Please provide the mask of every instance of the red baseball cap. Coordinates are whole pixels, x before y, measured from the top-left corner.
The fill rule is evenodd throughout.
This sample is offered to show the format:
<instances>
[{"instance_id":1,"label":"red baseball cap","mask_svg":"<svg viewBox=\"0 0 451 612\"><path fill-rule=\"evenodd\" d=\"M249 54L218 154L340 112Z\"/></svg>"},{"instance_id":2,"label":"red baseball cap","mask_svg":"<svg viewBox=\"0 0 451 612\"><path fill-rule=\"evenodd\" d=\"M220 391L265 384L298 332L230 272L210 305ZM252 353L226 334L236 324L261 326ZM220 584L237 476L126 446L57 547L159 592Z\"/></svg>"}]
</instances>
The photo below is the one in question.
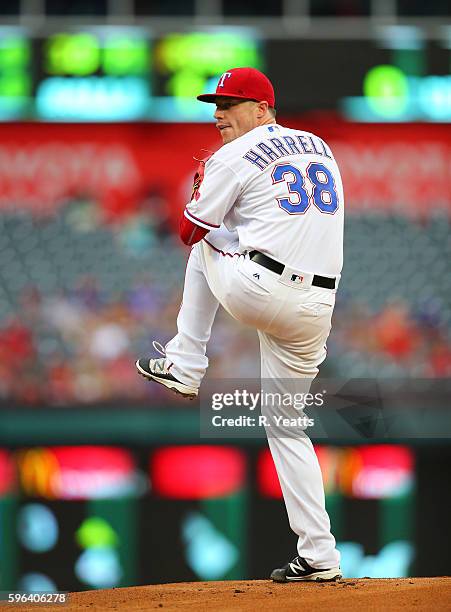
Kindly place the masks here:
<instances>
[{"instance_id":1,"label":"red baseball cap","mask_svg":"<svg viewBox=\"0 0 451 612\"><path fill-rule=\"evenodd\" d=\"M197 99L203 102L214 103L218 96L227 97L239 98L258 101L267 101L270 107L275 107L275 98L273 86L268 78L261 72L255 68L247 67L242 68L233 68L223 73L219 79L215 93L198 95Z\"/></svg>"}]
</instances>

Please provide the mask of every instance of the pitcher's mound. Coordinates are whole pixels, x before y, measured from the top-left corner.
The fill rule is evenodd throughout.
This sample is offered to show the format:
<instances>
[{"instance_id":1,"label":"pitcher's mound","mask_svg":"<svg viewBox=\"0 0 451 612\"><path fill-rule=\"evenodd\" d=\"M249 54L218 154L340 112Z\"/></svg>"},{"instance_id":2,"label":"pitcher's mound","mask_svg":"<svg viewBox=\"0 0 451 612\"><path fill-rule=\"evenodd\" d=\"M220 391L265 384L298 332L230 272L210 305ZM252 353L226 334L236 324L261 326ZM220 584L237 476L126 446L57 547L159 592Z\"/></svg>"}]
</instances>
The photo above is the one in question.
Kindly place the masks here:
<instances>
[{"instance_id":1,"label":"pitcher's mound","mask_svg":"<svg viewBox=\"0 0 451 612\"><path fill-rule=\"evenodd\" d=\"M82 592L70 594L70 603L61 607L64 612L84 610L103 612L113 610L135 611L160 610L164 611L181 610L203 611L207 612L236 610L254 612L307 610L305 611L367 610L376 611L399 610L438 611L451 610L451 577L432 578L376 579L347 579L334 583L310 583L278 584L263 580L186 583L178 583ZM58 606L14 606L10 609L26 611L34 610L55 612Z\"/></svg>"}]
</instances>

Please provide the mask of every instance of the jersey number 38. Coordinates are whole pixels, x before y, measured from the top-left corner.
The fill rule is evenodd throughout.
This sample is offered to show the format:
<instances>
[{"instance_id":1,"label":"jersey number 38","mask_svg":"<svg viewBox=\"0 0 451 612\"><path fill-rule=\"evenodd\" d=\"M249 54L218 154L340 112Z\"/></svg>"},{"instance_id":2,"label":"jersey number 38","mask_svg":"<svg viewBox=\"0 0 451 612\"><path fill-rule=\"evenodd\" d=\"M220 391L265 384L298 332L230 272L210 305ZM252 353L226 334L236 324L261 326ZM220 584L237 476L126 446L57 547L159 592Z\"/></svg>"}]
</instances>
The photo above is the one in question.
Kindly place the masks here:
<instances>
[{"instance_id":1,"label":"jersey number 38","mask_svg":"<svg viewBox=\"0 0 451 612\"><path fill-rule=\"evenodd\" d=\"M306 168L306 178L297 167L291 164L279 164L274 167L271 177L273 185L278 183L285 182L288 190L288 197L280 197L276 198L279 206L289 214L304 214L312 203L318 208L320 212L328 214L334 214L338 208L339 202L334 179L332 173L324 164L318 163L310 163ZM310 197L306 189L305 178L313 185Z\"/></svg>"}]
</instances>

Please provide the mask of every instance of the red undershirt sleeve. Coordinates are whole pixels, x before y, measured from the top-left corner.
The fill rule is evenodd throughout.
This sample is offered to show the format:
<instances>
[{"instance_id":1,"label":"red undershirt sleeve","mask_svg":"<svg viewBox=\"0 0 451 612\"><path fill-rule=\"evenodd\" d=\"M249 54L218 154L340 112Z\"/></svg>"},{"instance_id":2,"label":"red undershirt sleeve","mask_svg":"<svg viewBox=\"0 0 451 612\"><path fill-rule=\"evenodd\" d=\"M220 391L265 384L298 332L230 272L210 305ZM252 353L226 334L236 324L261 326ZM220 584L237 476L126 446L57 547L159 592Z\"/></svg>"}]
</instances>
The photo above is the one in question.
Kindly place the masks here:
<instances>
[{"instance_id":1,"label":"red undershirt sleeve","mask_svg":"<svg viewBox=\"0 0 451 612\"><path fill-rule=\"evenodd\" d=\"M199 226L194 223L183 214L180 221L179 230L179 234L181 239L186 245L191 246L195 244L201 240L209 231L209 230Z\"/></svg>"}]
</instances>

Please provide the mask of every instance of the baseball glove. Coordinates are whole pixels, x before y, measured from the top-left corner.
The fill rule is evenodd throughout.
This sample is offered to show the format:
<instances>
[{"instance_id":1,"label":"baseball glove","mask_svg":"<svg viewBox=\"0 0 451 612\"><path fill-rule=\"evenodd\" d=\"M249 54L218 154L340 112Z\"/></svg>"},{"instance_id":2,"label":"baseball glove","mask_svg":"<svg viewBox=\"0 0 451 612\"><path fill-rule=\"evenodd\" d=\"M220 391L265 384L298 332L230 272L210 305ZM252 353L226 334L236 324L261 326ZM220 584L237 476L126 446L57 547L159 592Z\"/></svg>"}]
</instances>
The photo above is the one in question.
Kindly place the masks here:
<instances>
[{"instance_id":1,"label":"baseball glove","mask_svg":"<svg viewBox=\"0 0 451 612\"><path fill-rule=\"evenodd\" d=\"M207 153L207 155L201 158L194 157L195 160L199 162L197 170L194 176L192 192L190 200L191 202L194 198L197 201L199 197L199 189L204 177L205 167L206 163L210 158L213 154L213 152L205 149L200 150Z\"/></svg>"}]
</instances>

